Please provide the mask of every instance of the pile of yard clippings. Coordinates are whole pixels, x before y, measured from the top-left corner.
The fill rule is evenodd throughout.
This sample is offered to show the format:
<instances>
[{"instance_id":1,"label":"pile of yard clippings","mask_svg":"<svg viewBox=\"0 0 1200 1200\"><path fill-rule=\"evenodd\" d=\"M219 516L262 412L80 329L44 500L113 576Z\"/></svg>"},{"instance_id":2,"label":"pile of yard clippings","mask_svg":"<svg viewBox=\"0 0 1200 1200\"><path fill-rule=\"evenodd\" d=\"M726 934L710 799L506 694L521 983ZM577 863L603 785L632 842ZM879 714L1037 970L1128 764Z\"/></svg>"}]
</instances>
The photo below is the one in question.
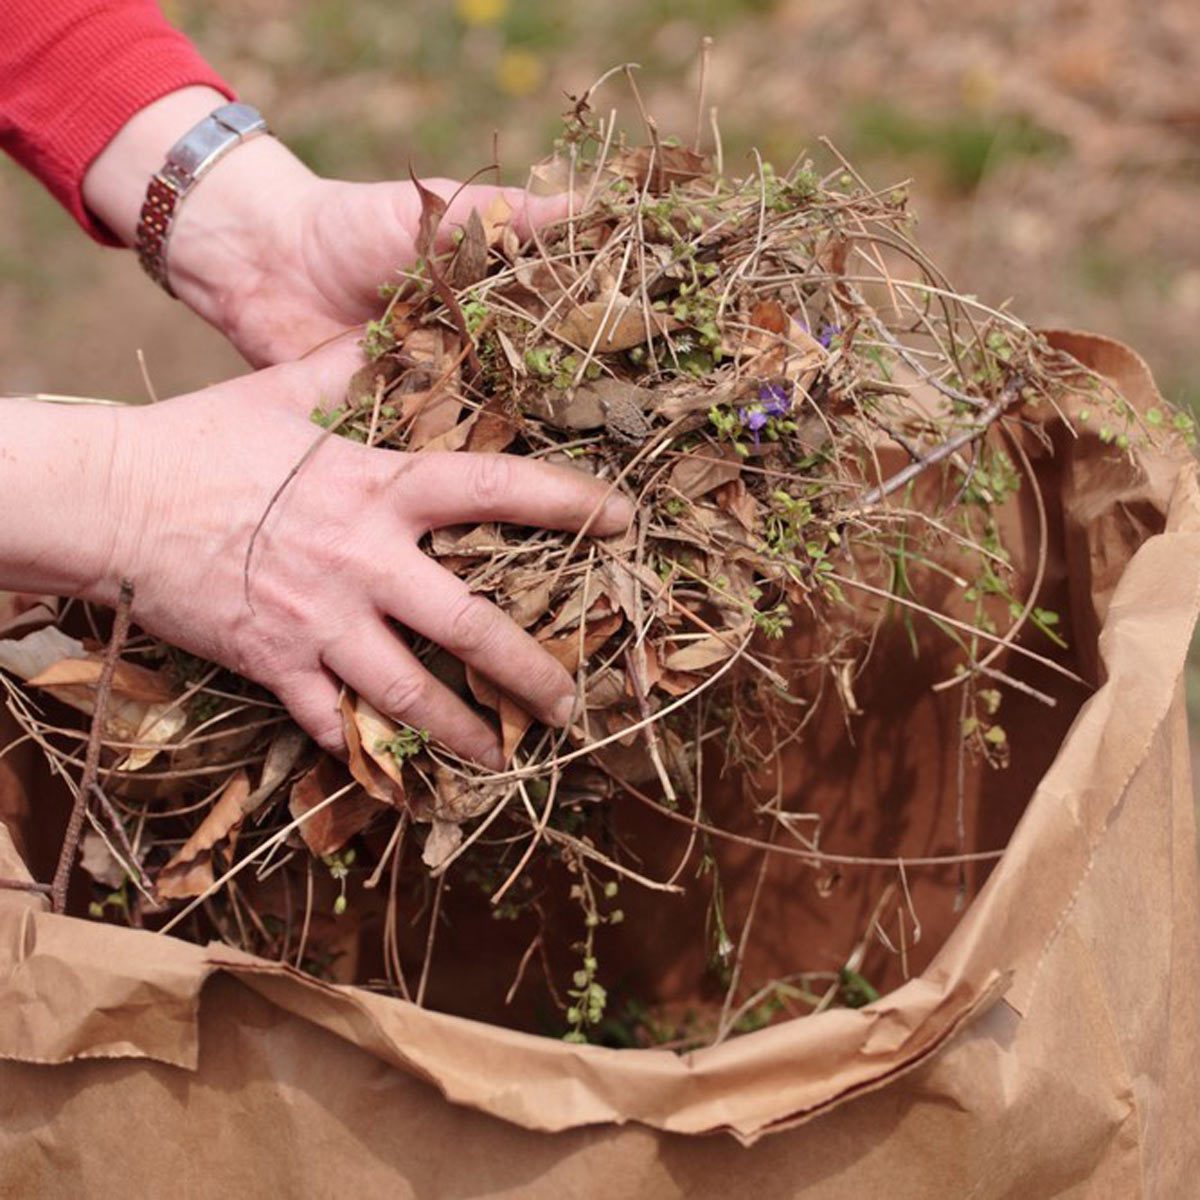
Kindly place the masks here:
<instances>
[{"instance_id":1,"label":"pile of yard clippings","mask_svg":"<svg viewBox=\"0 0 1200 1200\"><path fill-rule=\"evenodd\" d=\"M541 1029L574 1040L600 1039L612 1014L598 937L622 923L631 891L668 903L685 890L705 895L711 966L725 994L717 1017L663 1030L647 1018L630 1040L694 1046L739 1030L776 992L786 1015L875 997L853 961L833 973L796 962L787 982L742 978L736 946L750 934L725 922L713 851L726 835L709 790L774 761L832 707L850 727L860 718L859 685L881 628L904 625L947 666L940 686L958 691L958 757L1003 768L1009 750L1003 703L1028 659L1044 665L1061 638L1056 614L1037 605L1045 548L1019 577L996 516L1018 491L1038 488L1020 438L1067 391L1096 393L1091 419L1118 454L1146 435L1124 401L1005 312L956 293L915 244L903 186L874 191L827 146L828 171L804 159L784 171L755 160L741 179L725 174L714 120L709 151L663 137L645 114L636 144L593 108L595 89L573 103L554 159L534 172L534 188L570 192L570 217L519 245L503 203L470 219L446 255L432 252L444 204L425 189L419 263L385 288L386 312L365 331L366 363L340 407L313 412L314 439L338 436L389 449L516 453L594 473L637 504L628 534L605 539L499 525L436 530L426 551L512 617L575 675L582 704L569 730L550 730L435 646L413 641L425 664L491 716L501 730L507 769L490 774L345 694L348 765L319 754L271 697L245 681L72 604L27 611L0 633L8 708L77 795L89 763L86 714L101 710L84 803L83 866L92 879L91 916L231 944L319 975L381 988L419 1003L479 984L457 950L435 954L449 892L482 894L494 919L531 921L533 933L502 967L509 995L535 974L545 981ZM747 796L754 823L728 835L755 853L817 853L820 832L786 801L782 781ZM648 875L628 797L689 830L686 856L669 875Z\"/></svg>"}]
</instances>

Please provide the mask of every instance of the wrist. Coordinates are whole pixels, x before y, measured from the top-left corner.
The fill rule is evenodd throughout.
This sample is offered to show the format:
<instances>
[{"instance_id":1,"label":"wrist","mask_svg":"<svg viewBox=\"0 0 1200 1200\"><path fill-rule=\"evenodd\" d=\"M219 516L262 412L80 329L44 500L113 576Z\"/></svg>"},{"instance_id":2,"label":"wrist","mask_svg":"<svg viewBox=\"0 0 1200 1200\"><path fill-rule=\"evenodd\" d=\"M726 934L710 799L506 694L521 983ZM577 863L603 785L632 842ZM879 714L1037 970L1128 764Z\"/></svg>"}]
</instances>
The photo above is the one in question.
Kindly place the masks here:
<instances>
[{"instance_id":1,"label":"wrist","mask_svg":"<svg viewBox=\"0 0 1200 1200\"><path fill-rule=\"evenodd\" d=\"M27 400L0 400L0 426L4 430L0 455L0 510L9 516L0 526L0 588L84 597L113 603L119 590L120 556L117 548L123 525L133 525L135 512L116 466L119 452L119 408L99 405L61 405Z\"/></svg>"},{"instance_id":2,"label":"wrist","mask_svg":"<svg viewBox=\"0 0 1200 1200\"><path fill-rule=\"evenodd\" d=\"M291 262L291 253L283 250L298 220L299 199L319 179L274 137L260 137L240 145L215 164L179 206L168 243L167 260L170 282L177 296L194 311L237 342L235 330L244 309L268 276L277 281L281 263Z\"/></svg>"},{"instance_id":3,"label":"wrist","mask_svg":"<svg viewBox=\"0 0 1200 1200\"><path fill-rule=\"evenodd\" d=\"M161 168L169 149L185 132L226 101L220 92L205 86L189 86L167 94L136 112L116 134L92 163L83 179L82 192L86 206L120 241L129 247L134 241L141 207L152 175Z\"/></svg>"},{"instance_id":4,"label":"wrist","mask_svg":"<svg viewBox=\"0 0 1200 1200\"><path fill-rule=\"evenodd\" d=\"M261 136L235 146L208 169L178 204L166 241L166 261L172 289L191 308L227 334L243 296L254 291L256 276L278 267L272 248L287 228L289 202L317 178L286 147L272 137ZM163 168L169 150L185 133L227 102L225 96L210 87L192 86L172 92L135 113L96 159L84 178L83 193L88 209L128 246L135 242L141 210L152 176Z\"/></svg>"}]
</instances>

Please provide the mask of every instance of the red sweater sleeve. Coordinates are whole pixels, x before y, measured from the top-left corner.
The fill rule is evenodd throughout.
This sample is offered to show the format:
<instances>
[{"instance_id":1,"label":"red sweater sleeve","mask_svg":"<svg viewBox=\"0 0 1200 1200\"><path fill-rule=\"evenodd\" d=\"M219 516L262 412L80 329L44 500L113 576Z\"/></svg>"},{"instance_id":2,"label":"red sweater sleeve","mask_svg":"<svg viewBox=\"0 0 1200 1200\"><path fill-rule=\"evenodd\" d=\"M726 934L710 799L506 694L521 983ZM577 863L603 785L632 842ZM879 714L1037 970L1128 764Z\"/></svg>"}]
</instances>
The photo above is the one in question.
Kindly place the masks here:
<instances>
[{"instance_id":1,"label":"red sweater sleeve","mask_svg":"<svg viewBox=\"0 0 1200 1200\"><path fill-rule=\"evenodd\" d=\"M81 192L83 176L94 159L132 115L155 100L181 87L198 84L213 87L233 99L232 89L205 62L191 43L167 23L154 0L0 0L0 147L35 174L93 237L109 244L117 244L84 208Z\"/></svg>"}]
</instances>

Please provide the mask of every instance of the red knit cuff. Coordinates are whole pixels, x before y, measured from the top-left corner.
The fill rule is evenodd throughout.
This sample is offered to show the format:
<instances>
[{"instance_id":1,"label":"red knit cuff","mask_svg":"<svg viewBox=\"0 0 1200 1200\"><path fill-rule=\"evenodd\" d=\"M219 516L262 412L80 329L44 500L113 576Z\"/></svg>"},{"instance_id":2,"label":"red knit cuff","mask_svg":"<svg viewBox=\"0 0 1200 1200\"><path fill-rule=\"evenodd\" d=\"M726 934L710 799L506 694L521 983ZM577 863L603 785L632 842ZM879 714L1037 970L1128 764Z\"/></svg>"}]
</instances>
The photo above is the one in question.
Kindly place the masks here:
<instances>
[{"instance_id":1,"label":"red knit cuff","mask_svg":"<svg viewBox=\"0 0 1200 1200\"><path fill-rule=\"evenodd\" d=\"M84 207L81 184L88 167L133 114L166 94L190 85L208 85L233 100L233 90L204 60L184 36L166 24L155 5L125 0L65 0L55 17L35 16L24 0L11 0L17 10L0 17L6 41L11 28L10 57L1 50L0 75L0 144L37 176L94 239L110 245L120 244ZM51 14L60 1L50 4Z\"/></svg>"}]
</instances>

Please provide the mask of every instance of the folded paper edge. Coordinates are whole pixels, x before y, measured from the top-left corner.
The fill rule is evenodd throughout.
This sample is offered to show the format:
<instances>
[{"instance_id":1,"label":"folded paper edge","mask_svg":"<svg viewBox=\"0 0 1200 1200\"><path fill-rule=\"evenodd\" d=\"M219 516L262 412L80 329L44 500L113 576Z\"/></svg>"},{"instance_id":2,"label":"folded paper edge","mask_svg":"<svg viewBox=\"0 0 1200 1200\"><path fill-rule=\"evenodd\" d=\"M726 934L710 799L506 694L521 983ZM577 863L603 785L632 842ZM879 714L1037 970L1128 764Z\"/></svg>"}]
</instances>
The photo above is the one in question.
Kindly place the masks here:
<instances>
[{"instance_id":1,"label":"folded paper edge","mask_svg":"<svg viewBox=\"0 0 1200 1200\"><path fill-rule=\"evenodd\" d=\"M1087 806L1089 837L1080 842L1080 825L1063 803L1064 758L1079 753L1080 739L1102 740L1112 716L1111 701L1127 670L1143 667L1126 599L1152 571L1149 562L1167 554L1174 565L1170 595L1155 600L1194 621L1200 606L1200 536L1169 527L1142 545L1127 566L1100 636L1110 674L1104 686L1086 702L1009 843L1009 851L924 975L862 1010L837 1010L771 1028L683 1057L657 1050L623 1051L574 1046L425 1010L354 988L321 983L282 966L223 947L186 947L169 979L172 998L181 1002L174 1043L156 1029L131 1037L75 1044L79 1030L59 1031L58 1057L0 1036L0 1056L30 1062L63 1062L82 1057L145 1057L194 1069L198 1060L198 1008L204 983L216 971L230 974L284 1010L318 1025L435 1086L447 1099L536 1131L632 1121L681 1134L726 1131L748 1144L766 1132L792 1127L888 1083L925 1062L1004 993L1018 1014L1029 999L1041 964L1068 914L1113 812L1171 710L1189 639L1182 637L1169 667L1173 678L1152 680L1160 707L1136 712L1137 736L1122 738L1121 784ZM1047 836L1070 851L1059 902L1046 915L1048 927L1010 962L1000 962L1005 922L992 920L1011 899L1014 854L1036 831L1039 854ZM0 1015L15 1001L32 1001L16 984L29 934L45 953L60 941L53 932L74 919L47 914L41 901L0 893L0 946L13 948L0 984ZM112 960L144 965L163 949L156 934L100 926ZM1120 355L1154 388L1145 362L1117 341L1067 331L1046 335ZM1169 516L1175 519L1199 510L1194 471L1181 470ZM511 1054L520 1060L519 1087L496 1071L496 1061ZM139 975L129 974L129 988L152 986ZM149 957L142 953L147 938L158 939ZM872 1053L875 1041L889 1046L888 1053ZM823 1073L832 1060L842 1069Z\"/></svg>"}]
</instances>

